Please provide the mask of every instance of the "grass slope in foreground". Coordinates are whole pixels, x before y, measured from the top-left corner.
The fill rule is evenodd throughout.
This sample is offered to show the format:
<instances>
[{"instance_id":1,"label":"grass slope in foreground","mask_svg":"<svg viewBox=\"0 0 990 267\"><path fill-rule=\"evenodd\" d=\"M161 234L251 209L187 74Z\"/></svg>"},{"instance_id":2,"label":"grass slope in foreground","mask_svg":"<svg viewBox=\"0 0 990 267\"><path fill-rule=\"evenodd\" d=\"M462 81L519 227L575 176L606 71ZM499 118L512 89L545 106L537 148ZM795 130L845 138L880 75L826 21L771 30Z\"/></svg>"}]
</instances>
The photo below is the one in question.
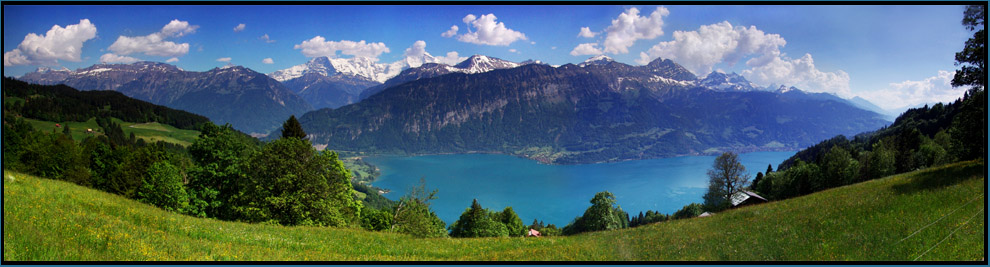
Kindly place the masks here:
<instances>
[{"instance_id":1,"label":"grass slope in foreground","mask_svg":"<svg viewBox=\"0 0 990 267\"><path fill-rule=\"evenodd\" d=\"M307 227L286 227L228 222L177 215L117 196L63 182L37 178L13 172L3 173L3 259L7 261L38 260L883 260L887 261L942 260L982 261L985 256L985 178L983 161L970 161L914 172L832 189L803 197L728 211L710 217L671 221L637 228L564 237L538 238L418 239L403 235L360 230Z\"/></svg>"}]
</instances>

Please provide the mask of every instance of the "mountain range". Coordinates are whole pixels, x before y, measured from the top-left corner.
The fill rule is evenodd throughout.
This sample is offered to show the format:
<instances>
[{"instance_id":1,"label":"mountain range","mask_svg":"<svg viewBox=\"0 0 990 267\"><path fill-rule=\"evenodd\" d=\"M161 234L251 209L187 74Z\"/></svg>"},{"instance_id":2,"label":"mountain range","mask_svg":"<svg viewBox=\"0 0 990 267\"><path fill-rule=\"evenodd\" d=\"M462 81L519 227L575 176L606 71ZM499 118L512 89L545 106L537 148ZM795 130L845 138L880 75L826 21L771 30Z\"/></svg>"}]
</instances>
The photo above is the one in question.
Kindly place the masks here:
<instances>
[{"instance_id":1,"label":"mountain range","mask_svg":"<svg viewBox=\"0 0 990 267\"><path fill-rule=\"evenodd\" d=\"M19 80L40 84L64 84L80 90L107 90L120 92L128 96L153 103L202 115L219 124L229 123L239 130L257 135L262 135L276 129L289 115L300 115L312 109L309 104L282 84L264 74L239 66L227 66L203 72L186 71L169 64L150 62L137 62L130 64L100 64L76 70L52 70L44 69L21 76Z\"/></svg>"},{"instance_id":2,"label":"mountain range","mask_svg":"<svg viewBox=\"0 0 990 267\"><path fill-rule=\"evenodd\" d=\"M342 58L316 57L304 64L298 65L268 74L272 78L285 84L287 88L300 95L315 109L328 108L335 108L356 102L385 88L405 82L421 78L432 77L454 72L467 73L480 73L498 69L513 68L522 64L480 55L474 55L453 66L440 63L429 54L425 54L415 62L401 61L390 63L377 63L373 60L364 57Z\"/></svg>"},{"instance_id":3,"label":"mountain range","mask_svg":"<svg viewBox=\"0 0 990 267\"><path fill-rule=\"evenodd\" d=\"M110 90L150 102L201 114L218 123L231 123L237 129L260 136L274 132L289 115L297 115L315 143L340 150L410 154L433 153L490 152L518 155L553 163L582 163L712 153L728 150L793 150L839 134L849 135L882 127L888 122L868 106L869 101L843 99L831 94L805 92L793 87L759 87L738 74L714 72L700 78L671 60L658 59L640 67L619 63L606 56L597 56L575 65L552 66L535 61L518 63L476 54L455 65L440 64L425 56L416 68L416 62L379 63L363 58L346 59L317 57L304 64L265 75L240 66L228 66L203 72L192 72L164 63L102 64L73 71L44 69L21 76L21 80L42 84L66 84L82 90Z\"/></svg>"},{"instance_id":4,"label":"mountain range","mask_svg":"<svg viewBox=\"0 0 990 267\"><path fill-rule=\"evenodd\" d=\"M359 95L359 99L363 100L370 96L378 93L387 88L407 82L425 78L429 78L443 75L451 73L461 73L472 74L483 73L499 69L507 69L517 67L524 64L481 55L473 55L467 59L453 66L440 63L427 63L415 68L410 68L389 79L382 84L366 89ZM528 62L528 64L534 64L538 62Z\"/></svg>"},{"instance_id":5,"label":"mountain range","mask_svg":"<svg viewBox=\"0 0 990 267\"><path fill-rule=\"evenodd\" d=\"M314 143L340 150L403 154L484 152L512 154L552 163L584 163L699 154L711 154L721 151L796 150L839 134L850 135L879 128L887 123L880 114L858 108L848 101L829 94L807 93L792 87L784 87L775 91L759 90L739 75L710 74L700 81L694 74L672 61L659 59L642 66L631 66L604 58L594 58L579 65L568 64L560 67L534 64L473 74L459 73L442 64L428 65L402 71L411 79L388 86L358 103L334 109L322 109L304 114L299 120Z\"/></svg>"}]
</instances>

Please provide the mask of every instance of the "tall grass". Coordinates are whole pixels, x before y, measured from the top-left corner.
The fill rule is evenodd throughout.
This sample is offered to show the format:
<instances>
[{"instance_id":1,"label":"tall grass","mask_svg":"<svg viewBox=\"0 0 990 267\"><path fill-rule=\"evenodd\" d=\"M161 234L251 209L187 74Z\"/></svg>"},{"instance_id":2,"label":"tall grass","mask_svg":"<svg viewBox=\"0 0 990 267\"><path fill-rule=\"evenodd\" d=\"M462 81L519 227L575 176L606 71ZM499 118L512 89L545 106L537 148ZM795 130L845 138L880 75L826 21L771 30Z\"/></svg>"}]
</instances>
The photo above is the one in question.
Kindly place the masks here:
<instances>
[{"instance_id":1,"label":"tall grass","mask_svg":"<svg viewBox=\"0 0 990 267\"><path fill-rule=\"evenodd\" d=\"M711 217L671 221L624 230L591 233L568 237L536 238L419 239L399 234L350 229L276 226L219 221L178 215L114 195L66 183L5 171L3 185L3 259L9 261L44 260L247 260L251 261L314 260L728 260L880 260L884 261L945 260L985 261L985 178L983 162L964 162L833 189L799 198L730 210Z\"/></svg>"}]
</instances>

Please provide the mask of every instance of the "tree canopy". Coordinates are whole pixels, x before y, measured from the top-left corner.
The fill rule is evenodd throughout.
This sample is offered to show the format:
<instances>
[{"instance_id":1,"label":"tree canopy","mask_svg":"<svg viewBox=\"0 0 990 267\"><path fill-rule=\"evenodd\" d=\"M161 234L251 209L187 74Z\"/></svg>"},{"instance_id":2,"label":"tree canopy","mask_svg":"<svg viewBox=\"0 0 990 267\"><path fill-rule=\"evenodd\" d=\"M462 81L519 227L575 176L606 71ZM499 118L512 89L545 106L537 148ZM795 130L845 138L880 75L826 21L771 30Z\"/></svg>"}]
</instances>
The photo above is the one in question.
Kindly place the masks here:
<instances>
[{"instance_id":1,"label":"tree canopy","mask_svg":"<svg viewBox=\"0 0 990 267\"><path fill-rule=\"evenodd\" d=\"M394 217L391 230L396 232L409 234L418 237L440 237L447 236L446 225L430 208L430 201L436 198L437 190L426 191L425 179L421 178L419 185L410 189L406 195L401 198L395 209Z\"/></svg>"},{"instance_id":2,"label":"tree canopy","mask_svg":"<svg viewBox=\"0 0 990 267\"><path fill-rule=\"evenodd\" d=\"M611 230L628 227L628 214L621 209L616 203L615 196L607 190L596 194L591 200L592 206L588 208L582 216L575 219L575 221L564 227L563 232L566 234L573 234L592 231Z\"/></svg>"},{"instance_id":3,"label":"tree canopy","mask_svg":"<svg viewBox=\"0 0 990 267\"><path fill-rule=\"evenodd\" d=\"M973 86L973 90L983 90L987 83L986 76L986 64L987 60L985 18L986 5L971 5L966 8L962 22L966 29L970 31L976 30L971 38L966 41L963 50L955 54L955 65L961 67L956 72L952 82L952 86Z\"/></svg>"},{"instance_id":4,"label":"tree canopy","mask_svg":"<svg viewBox=\"0 0 990 267\"><path fill-rule=\"evenodd\" d=\"M464 211L457 221L450 226L451 231L450 234L453 237L503 237L509 235L509 231L505 224L501 223L497 214L487 209L482 208L482 207L475 198L470 207Z\"/></svg>"},{"instance_id":5,"label":"tree canopy","mask_svg":"<svg viewBox=\"0 0 990 267\"><path fill-rule=\"evenodd\" d=\"M955 55L956 65L961 67L956 72L952 82L952 86L972 86L964 99L961 112L953 122L952 136L960 143L961 154L962 158L970 158L985 157L986 153L987 127L986 119L987 115L986 111L987 101L985 87L987 83L986 76L986 66L987 60L985 19L986 5L971 5L965 10L962 24L970 31L976 30L972 38L968 39L965 44L964 49Z\"/></svg>"},{"instance_id":6,"label":"tree canopy","mask_svg":"<svg viewBox=\"0 0 990 267\"><path fill-rule=\"evenodd\" d=\"M335 152L329 151L317 152L308 141L295 138L282 138L265 145L260 152L256 152L247 161L248 168L244 170L248 177L243 185L242 206L237 208L245 220L256 222L270 222L286 225L309 225L332 226L359 225L361 204L354 199L354 192L350 182L350 174L344 169Z\"/></svg>"}]
</instances>

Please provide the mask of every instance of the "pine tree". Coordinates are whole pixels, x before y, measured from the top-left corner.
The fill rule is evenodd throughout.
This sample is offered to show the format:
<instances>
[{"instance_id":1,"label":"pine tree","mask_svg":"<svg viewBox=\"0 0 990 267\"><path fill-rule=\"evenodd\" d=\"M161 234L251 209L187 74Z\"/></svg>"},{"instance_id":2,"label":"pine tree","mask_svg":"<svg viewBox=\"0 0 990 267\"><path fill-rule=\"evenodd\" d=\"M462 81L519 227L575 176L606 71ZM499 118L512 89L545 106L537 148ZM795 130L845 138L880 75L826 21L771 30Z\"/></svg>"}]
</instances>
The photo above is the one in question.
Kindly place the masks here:
<instances>
[{"instance_id":1,"label":"pine tree","mask_svg":"<svg viewBox=\"0 0 990 267\"><path fill-rule=\"evenodd\" d=\"M755 189L758 183L762 180L764 176L763 173L759 172L758 172L751 184L750 187L751 189Z\"/></svg>"},{"instance_id":2,"label":"pine tree","mask_svg":"<svg viewBox=\"0 0 990 267\"><path fill-rule=\"evenodd\" d=\"M306 139L306 134L303 129L301 125L293 114L282 126L282 138L291 138Z\"/></svg>"}]
</instances>

